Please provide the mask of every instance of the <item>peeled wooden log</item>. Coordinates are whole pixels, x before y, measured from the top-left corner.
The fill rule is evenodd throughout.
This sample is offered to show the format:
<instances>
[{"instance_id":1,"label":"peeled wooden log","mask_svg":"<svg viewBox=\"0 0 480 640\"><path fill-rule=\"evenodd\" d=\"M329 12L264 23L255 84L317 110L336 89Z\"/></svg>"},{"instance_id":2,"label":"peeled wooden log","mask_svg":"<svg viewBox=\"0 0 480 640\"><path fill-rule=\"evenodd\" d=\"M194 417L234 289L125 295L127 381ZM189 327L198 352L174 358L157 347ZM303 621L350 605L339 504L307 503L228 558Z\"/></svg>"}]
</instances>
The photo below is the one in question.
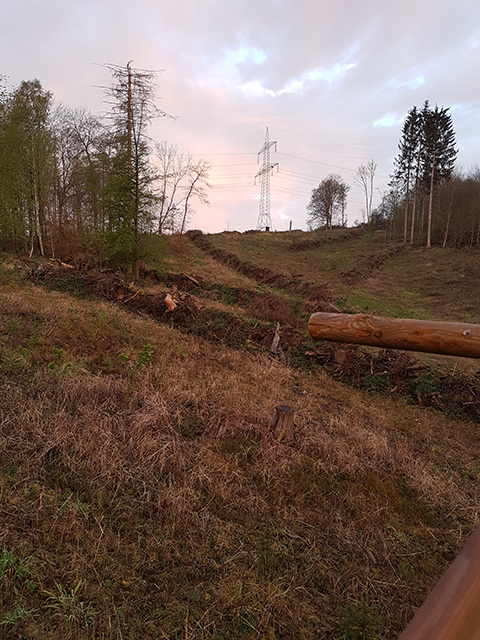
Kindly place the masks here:
<instances>
[{"instance_id":1,"label":"peeled wooden log","mask_svg":"<svg viewBox=\"0 0 480 640\"><path fill-rule=\"evenodd\" d=\"M401 640L480 640L480 527L478 527L471 536L462 549L457 557L444 574L399 639Z\"/></svg>"},{"instance_id":2,"label":"peeled wooden log","mask_svg":"<svg viewBox=\"0 0 480 640\"><path fill-rule=\"evenodd\" d=\"M366 345L387 348L469 357L480 358L480 325L448 322L438 322L408 319L388 318L366 314L348 314L322 313L313 313L310 318L308 327L310 335L314 339Z\"/></svg>"}]
</instances>

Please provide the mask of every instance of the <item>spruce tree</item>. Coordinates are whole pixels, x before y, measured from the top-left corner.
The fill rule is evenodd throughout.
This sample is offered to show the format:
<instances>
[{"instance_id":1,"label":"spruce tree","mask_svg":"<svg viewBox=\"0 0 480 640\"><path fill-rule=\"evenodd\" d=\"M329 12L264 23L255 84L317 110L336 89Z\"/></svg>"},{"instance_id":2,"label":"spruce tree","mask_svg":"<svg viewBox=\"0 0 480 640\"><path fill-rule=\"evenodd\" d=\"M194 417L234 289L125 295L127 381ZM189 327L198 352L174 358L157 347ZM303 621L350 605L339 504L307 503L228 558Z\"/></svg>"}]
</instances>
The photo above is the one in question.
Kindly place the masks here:
<instances>
[{"instance_id":1,"label":"spruce tree","mask_svg":"<svg viewBox=\"0 0 480 640\"><path fill-rule=\"evenodd\" d=\"M421 114L415 106L408 112L402 128L402 136L398 145L399 150L399 154L394 162L395 167L394 180L397 185L400 184L405 190L404 236L403 243L407 244L408 222L408 217L412 180L416 183L413 178L418 172L420 157L420 152L422 141L422 119ZM412 211L412 230L414 222L413 218L415 211Z\"/></svg>"},{"instance_id":2,"label":"spruce tree","mask_svg":"<svg viewBox=\"0 0 480 640\"><path fill-rule=\"evenodd\" d=\"M400 186L405 195L405 204L403 224L403 242L407 243L409 205L413 184L413 205L411 221L410 243L413 243L416 210L419 191L429 196L427 235L427 247L431 247L433 207L433 199L436 188L452 175L457 152L455 148L455 135L451 116L448 108L440 108L436 105L433 110L426 100L421 111L414 107L409 111L402 128L402 136L398 145L399 153L394 162L395 169L391 185Z\"/></svg>"},{"instance_id":3,"label":"spruce tree","mask_svg":"<svg viewBox=\"0 0 480 640\"><path fill-rule=\"evenodd\" d=\"M426 247L431 248L431 239L434 192L437 186L452 175L456 157L458 152L455 148L455 135L452 118L448 108L439 108L436 104L433 110L427 107L429 103L425 103L423 122L423 170L424 180L428 187L429 198L428 219L427 238Z\"/></svg>"}]
</instances>

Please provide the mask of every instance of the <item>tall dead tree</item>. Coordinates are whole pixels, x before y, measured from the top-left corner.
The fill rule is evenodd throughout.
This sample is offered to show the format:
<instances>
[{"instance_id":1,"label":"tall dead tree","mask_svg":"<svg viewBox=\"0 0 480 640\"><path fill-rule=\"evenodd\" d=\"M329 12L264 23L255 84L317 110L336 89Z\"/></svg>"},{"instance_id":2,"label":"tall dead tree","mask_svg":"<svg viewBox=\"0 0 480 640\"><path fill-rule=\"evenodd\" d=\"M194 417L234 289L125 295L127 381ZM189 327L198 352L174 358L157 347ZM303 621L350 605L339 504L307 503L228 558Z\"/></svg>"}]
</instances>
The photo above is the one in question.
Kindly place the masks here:
<instances>
[{"instance_id":1,"label":"tall dead tree","mask_svg":"<svg viewBox=\"0 0 480 640\"><path fill-rule=\"evenodd\" d=\"M110 244L113 255L118 255L124 263L137 264L139 235L141 231L149 230L150 214L155 197L152 186L155 176L150 162L151 144L147 132L148 126L155 117L166 117L166 113L158 108L155 103L155 84L156 72L151 70L133 69L129 61L126 66L107 64L103 65L112 73L112 85L104 88L111 110L108 115L115 138L116 152L113 164L112 179L106 193L106 203L109 209Z\"/></svg>"}]
</instances>

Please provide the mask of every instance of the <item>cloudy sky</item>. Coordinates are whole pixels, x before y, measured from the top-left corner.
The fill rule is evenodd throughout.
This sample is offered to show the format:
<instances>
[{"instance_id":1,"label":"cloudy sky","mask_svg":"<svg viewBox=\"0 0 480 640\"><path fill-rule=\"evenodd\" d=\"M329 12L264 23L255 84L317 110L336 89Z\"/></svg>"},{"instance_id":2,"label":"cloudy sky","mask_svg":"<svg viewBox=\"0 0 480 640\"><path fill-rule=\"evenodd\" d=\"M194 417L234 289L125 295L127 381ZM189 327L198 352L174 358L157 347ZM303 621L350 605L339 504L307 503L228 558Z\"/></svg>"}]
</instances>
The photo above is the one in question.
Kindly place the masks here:
<instances>
[{"instance_id":1,"label":"cloudy sky","mask_svg":"<svg viewBox=\"0 0 480 640\"><path fill-rule=\"evenodd\" d=\"M0 72L14 85L37 77L56 99L71 108L83 106L97 114L105 109L100 85L108 84L111 76L101 63L125 64L131 59L134 67L157 70L158 106L178 119L158 119L150 131L153 139L177 144L180 152L211 161L210 206L198 205L191 226L211 232L255 228L258 219L260 186L253 181L258 170L257 157L269 126L270 140L277 142L277 153L272 149L271 161L280 163L271 180L271 212L274 229L306 228L306 208L311 190L330 173L337 173L351 185L356 167L372 158L377 162L376 201L387 184L404 117L413 105L421 106L425 100L451 108L459 151L458 162L465 170L480 163L480 0L75 0L0 0ZM352 186L348 208L349 224L362 217L362 193Z\"/></svg>"}]
</instances>

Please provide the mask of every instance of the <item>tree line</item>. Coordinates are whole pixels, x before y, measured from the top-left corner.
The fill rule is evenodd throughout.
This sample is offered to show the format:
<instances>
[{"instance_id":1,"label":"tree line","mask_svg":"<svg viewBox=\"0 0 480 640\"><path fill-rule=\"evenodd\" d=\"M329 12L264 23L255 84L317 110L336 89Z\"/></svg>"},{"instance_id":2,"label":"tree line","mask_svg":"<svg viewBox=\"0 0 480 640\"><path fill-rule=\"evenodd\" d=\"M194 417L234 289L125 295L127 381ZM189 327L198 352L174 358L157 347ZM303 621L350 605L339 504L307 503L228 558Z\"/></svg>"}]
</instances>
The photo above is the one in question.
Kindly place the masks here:
<instances>
[{"instance_id":1,"label":"tree line","mask_svg":"<svg viewBox=\"0 0 480 640\"><path fill-rule=\"evenodd\" d=\"M476 166L465 172L455 167L455 161L458 153L451 114L448 108L432 107L427 100L420 109L415 106L409 111L404 121L388 189L382 194L379 206L373 210L372 203L376 165L373 160L359 166L356 171L353 182L361 189L365 197L364 221L366 228L384 227L388 241L423 245L430 248L433 244L444 246L480 245L480 169ZM307 222L310 228L330 228L336 224L345 225L345 210L350 186L337 174L330 174L313 190L307 209L308 213Z\"/></svg>"},{"instance_id":2,"label":"tree line","mask_svg":"<svg viewBox=\"0 0 480 640\"><path fill-rule=\"evenodd\" d=\"M104 65L110 73L111 83L103 88L108 108L106 115L96 116L84 109L70 109L54 102L53 94L43 88L39 80L23 81L17 87L9 88L4 78L0 78L0 249L52 256L82 254L98 267L106 263L123 268L139 264L141 235L149 233L182 232L187 228L195 200L208 203L207 195L210 164L179 153L177 147L166 142L156 143L148 136L148 129L154 118L169 116L155 105L155 72L135 69L128 65Z\"/></svg>"}]
</instances>

